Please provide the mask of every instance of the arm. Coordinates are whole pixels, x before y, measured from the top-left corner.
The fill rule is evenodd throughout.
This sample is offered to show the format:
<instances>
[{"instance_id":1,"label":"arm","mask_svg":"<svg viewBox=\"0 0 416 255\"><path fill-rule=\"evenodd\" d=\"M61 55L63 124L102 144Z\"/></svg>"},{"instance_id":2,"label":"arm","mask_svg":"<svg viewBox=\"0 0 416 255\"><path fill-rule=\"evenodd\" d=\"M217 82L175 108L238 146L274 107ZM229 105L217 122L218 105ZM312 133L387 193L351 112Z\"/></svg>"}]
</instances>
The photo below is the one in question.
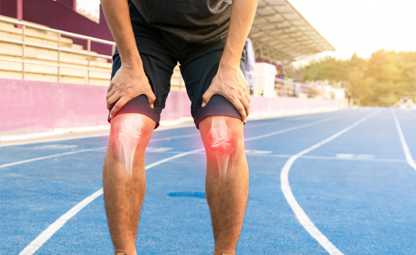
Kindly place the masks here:
<instances>
[{"instance_id":1,"label":"arm","mask_svg":"<svg viewBox=\"0 0 416 255\"><path fill-rule=\"evenodd\" d=\"M218 71L209 88L205 93L203 97L203 102L202 106L205 106L213 95L218 94L223 96L229 100L239 112L244 122L245 122L249 112L249 95L247 89L247 83L240 69L240 61L244 46L244 45L252 26L256 12L257 0L233 0L229 30L223 54L220 63Z\"/></svg>"},{"instance_id":2,"label":"arm","mask_svg":"<svg viewBox=\"0 0 416 255\"><path fill-rule=\"evenodd\" d=\"M135 38L130 19L129 9L127 0L101 0L102 7L109 27L118 49L121 61L121 66L113 78L107 94L107 107L111 109L110 116L114 116L126 103L135 97L142 94L146 95L149 101L149 104L153 107L155 97L145 74L139 52L137 48Z\"/></svg>"},{"instance_id":3,"label":"arm","mask_svg":"<svg viewBox=\"0 0 416 255\"><path fill-rule=\"evenodd\" d=\"M222 67L230 67L234 68L239 67L241 57L245 43L252 26L256 12L257 0L233 0L231 17L229 30L223 55L220 63Z\"/></svg>"}]
</instances>

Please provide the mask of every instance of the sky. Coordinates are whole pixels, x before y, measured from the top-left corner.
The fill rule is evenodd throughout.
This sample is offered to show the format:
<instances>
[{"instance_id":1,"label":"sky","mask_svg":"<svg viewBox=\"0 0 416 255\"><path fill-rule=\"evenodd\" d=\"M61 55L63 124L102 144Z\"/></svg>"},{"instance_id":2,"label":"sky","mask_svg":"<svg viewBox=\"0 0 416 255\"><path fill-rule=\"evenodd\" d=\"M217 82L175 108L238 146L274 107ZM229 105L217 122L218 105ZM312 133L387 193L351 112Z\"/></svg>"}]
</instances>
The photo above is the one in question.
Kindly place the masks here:
<instances>
[{"instance_id":1,"label":"sky","mask_svg":"<svg viewBox=\"0 0 416 255\"><path fill-rule=\"evenodd\" d=\"M398 51L416 51L416 0L288 0L336 49L334 53L328 54L341 58L349 58L354 52L360 56L365 58L370 57L372 52L382 49Z\"/></svg>"},{"instance_id":2,"label":"sky","mask_svg":"<svg viewBox=\"0 0 416 255\"><path fill-rule=\"evenodd\" d=\"M329 55L341 58L348 58L355 53L364 58L370 57L373 52L382 49L400 51L416 51L416 15L416 0L288 0L337 50L334 52L321 54L310 58L303 59L299 62L309 62L310 59L314 59ZM81 12L88 14L90 18L97 19L99 14L99 6L100 0L77 0L77 6Z\"/></svg>"}]
</instances>

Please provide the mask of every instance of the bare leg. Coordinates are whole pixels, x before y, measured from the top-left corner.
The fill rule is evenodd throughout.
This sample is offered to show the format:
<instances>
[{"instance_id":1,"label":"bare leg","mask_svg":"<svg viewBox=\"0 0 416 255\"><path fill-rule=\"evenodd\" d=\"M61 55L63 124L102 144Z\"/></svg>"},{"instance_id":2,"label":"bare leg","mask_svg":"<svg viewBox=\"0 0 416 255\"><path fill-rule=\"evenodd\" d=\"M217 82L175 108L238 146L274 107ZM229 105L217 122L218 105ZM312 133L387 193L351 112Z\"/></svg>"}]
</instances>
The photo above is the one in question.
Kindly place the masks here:
<instances>
[{"instance_id":1,"label":"bare leg","mask_svg":"<svg viewBox=\"0 0 416 255\"><path fill-rule=\"evenodd\" d=\"M206 187L207 199L210 209L215 242L215 255L232 255L236 254L236 249L240 234L244 218L246 208L248 193L248 167L245 154L243 132L243 125L241 121L230 117L217 116L204 119L200 124L200 130L206 151L207 159Z\"/></svg>"},{"instance_id":2,"label":"bare leg","mask_svg":"<svg viewBox=\"0 0 416 255\"><path fill-rule=\"evenodd\" d=\"M107 154L105 161L103 174L104 190L104 198L108 224L116 254L137 255L136 246L137 228L140 216L140 212L145 192L144 152L150 138L155 125L154 121L144 115L131 113L124 113L115 116L111 122L111 128Z\"/></svg>"}]
</instances>

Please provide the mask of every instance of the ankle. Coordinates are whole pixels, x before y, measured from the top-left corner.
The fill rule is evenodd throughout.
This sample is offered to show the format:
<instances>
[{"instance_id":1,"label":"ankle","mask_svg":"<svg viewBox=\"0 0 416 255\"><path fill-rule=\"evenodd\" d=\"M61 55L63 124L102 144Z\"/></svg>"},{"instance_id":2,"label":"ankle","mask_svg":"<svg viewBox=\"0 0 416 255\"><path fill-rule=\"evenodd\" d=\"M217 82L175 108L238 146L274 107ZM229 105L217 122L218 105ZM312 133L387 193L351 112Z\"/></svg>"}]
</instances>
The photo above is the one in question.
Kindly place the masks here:
<instances>
[{"instance_id":1,"label":"ankle","mask_svg":"<svg viewBox=\"0 0 416 255\"><path fill-rule=\"evenodd\" d=\"M135 253L130 253L123 251L117 251L113 254L116 255L138 255Z\"/></svg>"},{"instance_id":2,"label":"ankle","mask_svg":"<svg viewBox=\"0 0 416 255\"><path fill-rule=\"evenodd\" d=\"M236 253L234 249L216 249L215 251L215 255L236 255Z\"/></svg>"},{"instance_id":3,"label":"ankle","mask_svg":"<svg viewBox=\"0 0 416 255\"><path fill-rule=\"evenodd\" d=\"M114 255L137 255L137 253L135 249L116 249Z\"/></svg>"}]
</instances>

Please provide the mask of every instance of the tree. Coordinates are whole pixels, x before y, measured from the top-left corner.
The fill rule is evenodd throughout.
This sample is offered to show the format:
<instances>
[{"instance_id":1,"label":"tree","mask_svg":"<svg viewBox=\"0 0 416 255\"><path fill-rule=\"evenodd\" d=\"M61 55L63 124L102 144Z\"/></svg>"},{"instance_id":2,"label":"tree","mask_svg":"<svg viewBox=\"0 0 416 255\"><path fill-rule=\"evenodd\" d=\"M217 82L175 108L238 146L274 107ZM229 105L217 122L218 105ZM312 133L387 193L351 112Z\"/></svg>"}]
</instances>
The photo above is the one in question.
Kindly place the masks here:
<instances>
[{"instance_id":1,"label":"tree","mask_svg":"<svg viewBox=\"0 0 416 255\"><path fill-rule=\"evenodd\" d=\"M319 61L313 62L306 66L293 72L300 80L309 81L327 80L331 82L341 82L345 85L347 92L357 104L365 106L390 106L396 103L403 97L410 97L416 100L416 52L394 52L381 50L376 52L367 60L360 58L355 54L348 60L339 60L329 57Z\"/></svg>"}]
</instances>

